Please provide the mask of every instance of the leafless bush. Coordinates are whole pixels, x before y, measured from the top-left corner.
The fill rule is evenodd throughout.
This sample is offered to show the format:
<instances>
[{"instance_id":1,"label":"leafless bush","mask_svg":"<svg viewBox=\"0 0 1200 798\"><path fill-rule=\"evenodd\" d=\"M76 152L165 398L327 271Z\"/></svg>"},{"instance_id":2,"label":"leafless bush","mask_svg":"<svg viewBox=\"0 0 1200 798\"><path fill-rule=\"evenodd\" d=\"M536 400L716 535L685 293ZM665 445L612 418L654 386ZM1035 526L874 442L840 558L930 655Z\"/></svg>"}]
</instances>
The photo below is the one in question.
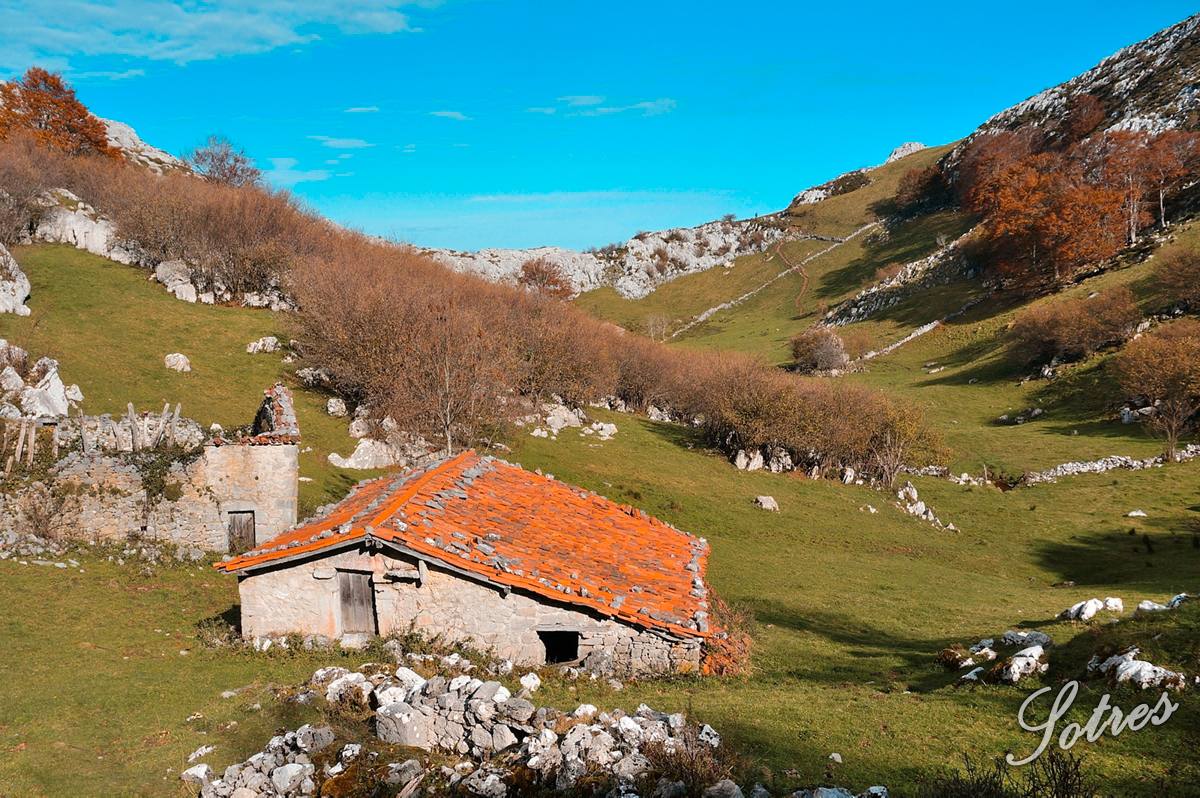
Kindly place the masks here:
<instances>
[{"instance_id":1,"label":"leafless bush","mask_svg":"<svg viewBox=\"0 0 1200 798\"><path fill-rule=\"evenodd\" d=\"M796 369L803 373L844 369L847 365L849 360L843 340L833 329L823 326L814 326L794 336L790 342L791 353Z\"/></svg>"},{"instance_id":2,"label":"leafless bush","mask_svg":"<svg viewBox=\"0 0 1200 798\"><path fill-rule=\"evenodd\" d=\"M1141 315L1130 290L1121 286L1092 298L1063 299L1036 305L1022 312L1013 322L1009 331L1010 350L1017 359L1029 363L1045 363L1054 358L1073 360L1086 357L1106 345L1123 341L1131 335Z\"/></svg>"}]
</instances>

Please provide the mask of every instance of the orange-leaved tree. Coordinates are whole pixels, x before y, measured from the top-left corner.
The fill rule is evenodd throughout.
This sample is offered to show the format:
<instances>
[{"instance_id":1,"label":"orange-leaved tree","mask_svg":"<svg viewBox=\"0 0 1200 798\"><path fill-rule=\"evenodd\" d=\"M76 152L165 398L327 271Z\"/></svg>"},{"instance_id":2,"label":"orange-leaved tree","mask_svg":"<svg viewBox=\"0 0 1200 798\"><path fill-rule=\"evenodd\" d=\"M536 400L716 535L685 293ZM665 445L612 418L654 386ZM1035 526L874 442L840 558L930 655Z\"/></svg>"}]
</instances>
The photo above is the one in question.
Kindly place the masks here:
<instances>
[{"instance_id":1,"label":"orange-leaved tree","mask_svg":"<svg viewBox=\"0 0 1200 798\"><path fill-rule=\"evenodd\" d=\"M119 153L109 145L105 124L90 113L59 75L38 67L31 67L22 77L6 83L0 83L0 140L22 131L29 133L39 144L75 155L96 154L117 157Z\"/></svg>"}]
</instances>

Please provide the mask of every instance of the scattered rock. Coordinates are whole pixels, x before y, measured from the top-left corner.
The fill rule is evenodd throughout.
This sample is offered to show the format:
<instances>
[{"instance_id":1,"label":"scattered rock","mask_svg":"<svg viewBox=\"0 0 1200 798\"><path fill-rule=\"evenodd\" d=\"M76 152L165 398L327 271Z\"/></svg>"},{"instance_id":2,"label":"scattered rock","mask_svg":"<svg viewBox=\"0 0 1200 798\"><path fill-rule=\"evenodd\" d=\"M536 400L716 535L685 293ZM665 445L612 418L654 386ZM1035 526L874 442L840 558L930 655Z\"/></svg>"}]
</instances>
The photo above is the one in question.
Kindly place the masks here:
<instances>
[{"instance_id":1,"label":"scattered rock","mask_svg":"<svg viewBox=\"0 0 1200 798\"><path fill-rule=\"evenodd\" d=\"M338 397L330 397L326 403L326 410L327 414L333 417L345 417L348 411L345 401Z\"/></svg>"},{"instance_id":2,"label":"scattered rock","mask_svg":"<svg viewBox=\"0 0 1200 798\"><path fill-rule=\"evenodd\" d=\"M1121 653L1102 660L1094 656L1088 665L1088 671L1108 676L1116 683L1131 683L1143 689L1151 688L1179 690L1186 686L1186 678L1183 674L1168 670L1137 658L1140 651L1136 646Z\"/></svg>"},{"instance_id":3,"label":"scattered rock","mask_svg":"<svg viewBox=\"0 0 1200 798\"><path fill-rule=\"evenodd\" d=\"M754 504L760 508L768 511L779 512L780 509L776 500L774 497L767 495L760 495L755 498Z\"/></svg>"},{"instance_id":4,"label":"scattered rock","mask_svg":"<svg viewBox=\"0 0 1200 798\"><path fill-rule=\"evenodd\" d=\"M164 364L166 368L179 372L189 372L192 370L189 358L181 353L172 353L164 356Z\"/></svg>"},{"instance_id":5,"label":"scattered rock","mask_svg":"<svg viewBox=\"0 0 1200 798\"><path fill-rule=\"evenodd\" d=\"M251 354L264 353L271 353L278 352L281 348L280 342L276 336L264 336L248 344L246 348L246 352Z\"/></svg>"},{"instance_id":6,"label":"scattered rock","mask_svg":"<svg viewBox=\"0 0 1200 798\"><path fill-rule=\"evenodd\" d=\"M5 247L0 244L0 313L11 313L21 316L29 316L31 311L25 304L31 293L31 286L27 277Z\"/></svg>"}]
</instances>

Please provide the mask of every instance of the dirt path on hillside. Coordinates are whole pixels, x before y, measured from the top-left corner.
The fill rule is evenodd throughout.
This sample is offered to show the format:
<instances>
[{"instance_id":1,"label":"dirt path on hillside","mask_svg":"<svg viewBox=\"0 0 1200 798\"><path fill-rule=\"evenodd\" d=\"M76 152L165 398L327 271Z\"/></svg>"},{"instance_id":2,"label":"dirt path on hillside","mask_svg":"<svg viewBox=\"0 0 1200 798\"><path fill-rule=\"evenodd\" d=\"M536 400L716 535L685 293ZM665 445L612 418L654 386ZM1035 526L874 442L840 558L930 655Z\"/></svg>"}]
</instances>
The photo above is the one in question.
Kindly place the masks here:
<instances>
[{"instance_id":1,"label":"dirt path on hillside","mask_svg":"<svg viewBox=\"0 0 1200 798\"><path fill-rule=\"evenodd\" d=\"M830 252L857 237L864 232L879 225L879 222L873 222L859 228L848 236L813 254L796 263L792 263L782 252L782 246L787 241L781 241L774 249L780 256L787 268L759 286L732 300L710 308L695 316L685 324L670 335L671 340L675 338L707 320L717 313L734 308L755 296L780 279L798 271L801 275L803 280L799 297L808 289L808 276L803 267L810 262Z\"/></svg>"}]
</instances>

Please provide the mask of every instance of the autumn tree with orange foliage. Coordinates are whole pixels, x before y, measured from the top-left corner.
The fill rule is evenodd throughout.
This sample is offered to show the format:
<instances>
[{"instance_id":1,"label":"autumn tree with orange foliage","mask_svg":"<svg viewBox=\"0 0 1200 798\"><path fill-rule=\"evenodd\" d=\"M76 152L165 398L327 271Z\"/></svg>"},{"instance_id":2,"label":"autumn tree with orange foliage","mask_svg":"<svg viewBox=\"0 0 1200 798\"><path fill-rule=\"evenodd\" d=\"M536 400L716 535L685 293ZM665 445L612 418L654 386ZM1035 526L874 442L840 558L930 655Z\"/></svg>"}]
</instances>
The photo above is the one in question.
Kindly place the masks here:
<instances>
[{"instance_id":1,"label":"autumn tree with orange foliage","mask_svg":"<svg viewBox=\"0 0 1200 798\"><path fill-rule=\"evenodd\" d=\"M0 139L5 139L16 133L25 132L30 133L40 145L74 155L98 154L116 158L120 154L108 144L106 125L89 112L59 75L37 67L32 67L20 78L0 85Z\"/></svg>"},{"instance_id":2,"label":"autumn tree with orange foliage","mask_svg":"<svg viewBox=\"0 0 1200 798\"><path fill-rule=\"evenodd\" d=\"M1193 431L1200 406L1200 320L1182 319L1166 325L1130 343L1116 360L1117 374L1128 397L1141 399L1154 404L1154 411L1145 422L1166 442L1166 458L1176 460L1179 441Z\"/></svg>"}]
</instances>

